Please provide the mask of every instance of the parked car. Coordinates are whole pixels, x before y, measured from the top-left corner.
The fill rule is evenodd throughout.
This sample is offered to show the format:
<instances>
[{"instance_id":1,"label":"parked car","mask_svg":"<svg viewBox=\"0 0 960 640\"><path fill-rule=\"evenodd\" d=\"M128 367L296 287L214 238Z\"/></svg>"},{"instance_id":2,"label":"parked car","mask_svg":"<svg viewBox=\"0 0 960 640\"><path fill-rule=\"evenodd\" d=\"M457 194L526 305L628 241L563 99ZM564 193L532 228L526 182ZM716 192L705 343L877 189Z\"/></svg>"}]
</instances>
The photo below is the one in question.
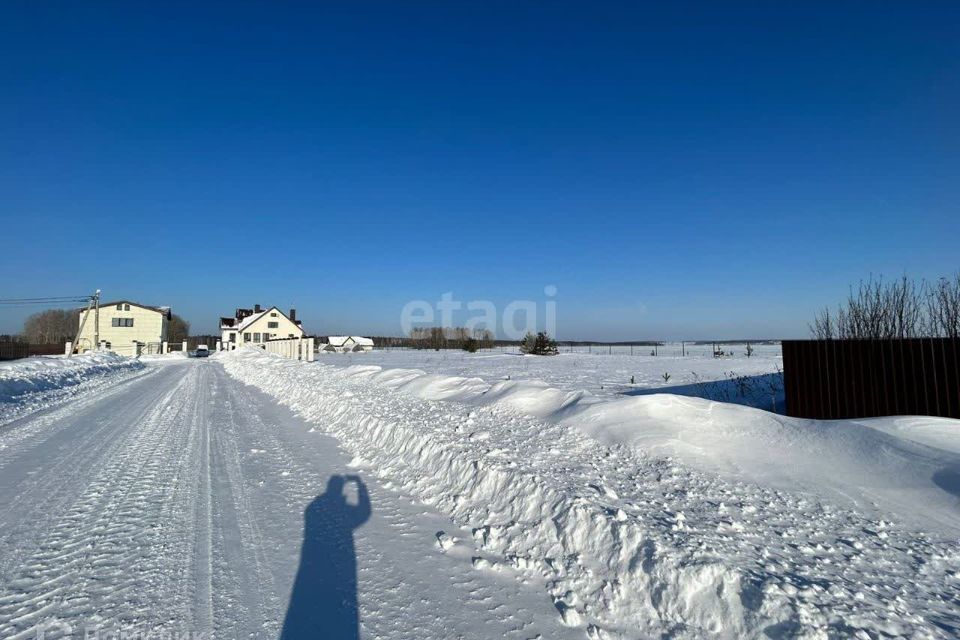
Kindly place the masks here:
<instances>
[{"instance_id":1,"label":"parked car","mask_svg":"<svg viewBox=\"0 0 960 640\"><path fill-rule=\"evenodd\" d=\"M190 351L188 354L189 357L207 357L211 354L207 345L198 345L195 351Z\"/></svg>"}]
</instances>

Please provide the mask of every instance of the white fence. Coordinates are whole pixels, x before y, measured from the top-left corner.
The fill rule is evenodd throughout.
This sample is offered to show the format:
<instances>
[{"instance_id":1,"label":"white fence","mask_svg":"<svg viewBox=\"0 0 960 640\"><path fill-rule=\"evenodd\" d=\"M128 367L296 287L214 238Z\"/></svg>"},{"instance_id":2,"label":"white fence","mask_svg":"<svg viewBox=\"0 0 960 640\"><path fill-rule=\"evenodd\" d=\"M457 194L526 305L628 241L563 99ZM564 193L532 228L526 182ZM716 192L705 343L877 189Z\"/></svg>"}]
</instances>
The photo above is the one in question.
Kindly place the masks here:
<instances>
[{"instance_id":1,"label":"white fence","mask_svg":"<svg viewBox=\"0 0 960 640\"><path fill-rule=\"evenodd\" d=\"M280 355L286 358L310 362L314 361L315 338L309 337L307 338L298 338L276 339L267 341L264 346L267 352Z\"/></svg>"}]
</instances>

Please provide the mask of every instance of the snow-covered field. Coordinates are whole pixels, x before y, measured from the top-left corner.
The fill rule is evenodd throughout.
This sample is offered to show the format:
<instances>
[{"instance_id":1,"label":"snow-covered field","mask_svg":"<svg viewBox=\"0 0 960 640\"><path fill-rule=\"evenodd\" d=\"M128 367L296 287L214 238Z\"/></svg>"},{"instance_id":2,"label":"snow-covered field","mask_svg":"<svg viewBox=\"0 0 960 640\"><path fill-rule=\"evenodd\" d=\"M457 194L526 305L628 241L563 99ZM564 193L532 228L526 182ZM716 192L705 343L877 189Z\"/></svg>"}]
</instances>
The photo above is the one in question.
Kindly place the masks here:
<instances>
[{"instance_id":1,"label":"snow-covered field","mask_svg":"<svg viewBox=\"0 0 960 640\"><path fill-rule=\"evenodd\" d=\"M530 380L543 382L554 388L572 391L585 391L601 397L635 393L640 394L668 388L674 394L706 396L723 401L743 401L730 379L739 375L758 379L745 381L756 386L752 401L770 409L769 383L783 367L780 345L753 345L753 356L746 357L746 344L720 346L729 356L713 358L711 345L687 345L683 350L678 342L658 347L656 356L650 355L654 347L637 347L605 346L563 348L556 357L538 357L521 355L516 348L500 348L471 354L460 350L427 350L387 349L364 353L322 353L317 356L325 363L340 365L367 364L391 368L419 369L429 373L480 378L488 382L504 380ZM776 396L782 405L782 385Z\"/></svg>"},{"instance_id":2,"label":"snow-covered field","mask_svg":"<svg viewBox=\"0 0 960 640\"><path fill-rule=\"evenodd\" d=\"M779 366L779 353L758 350L753 358L579 353L543 359L506 353L400 352L322 356L317 363L300 363L248 349L197 360L164 356L137 361L109 356L51 364L37 358L5 366L7 413L0 415L0 638L137 633L133 636L404 638L943 638L960 636L960 421L913 417L837 422L793 420L751 407L691 397L730 376L765 376ZM690 395L648 394L643 384L659 384Z\"/></svg>"}]
</instances>

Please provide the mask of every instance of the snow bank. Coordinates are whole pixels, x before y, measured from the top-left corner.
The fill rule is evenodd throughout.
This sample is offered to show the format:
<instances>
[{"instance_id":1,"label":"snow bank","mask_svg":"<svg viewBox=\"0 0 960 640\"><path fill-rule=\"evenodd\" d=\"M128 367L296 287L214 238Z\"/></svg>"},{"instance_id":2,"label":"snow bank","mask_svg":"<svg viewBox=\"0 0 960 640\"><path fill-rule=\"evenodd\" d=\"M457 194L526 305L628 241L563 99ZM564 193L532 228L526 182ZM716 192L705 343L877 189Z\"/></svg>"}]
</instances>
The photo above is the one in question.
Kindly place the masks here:
<instances>
[{"instance_id":1,"label":"snow bank","mask_svg":"<svg viewBox=\"0 0 960 640\"><path fill-rule=\"evenodd\" d=\"M47 406L61 398L72 395L87 387L100 385L117 377L142 369L144 365L138 360L108 352L99 352L70 357L58 356L35 357L0 363L0 424L28 412Z\"/></svg>"},{"instance_id":2,"label":"snow bank","mask_svg":"<svg viewBox=\"0 0 960 640\"><path fill-rule=\"evenodd\" d=\"M624 444L657 454L674 456L700 469L770 487L810 492L820 497L851 502L860 509L875 511L880 517L893 517L921 529L939 527L946 531L960 532L960 509L955 491L943 486L942 474L960 470L960 421L929 417L885 418L855 421L821 421L794 419L751 408L693 398L663 394L601 403L577 412L568 422L605 444Z\"/></svg>"},{"instance_id":3,"label":"snow bank","mask_svg":"<svg viewBox=\"0 0 960 640\"><path fill-rule=\"evenodd\" d=\"M845 501L884 517L895 517L924 529L936 525L957 533L960 529L957 493L944 479L960 472L960 421L929 417L898 417L853 421L817 421L796 419L745 406L665 393L611 399L598 397L586 391L559 390L539 381L501 381L490 385L477 378L435 375L409 369L382 369L376 366L353 366L342 369L345 376L368 376L371 382L428 400L454 400L482 405L497 404L529 415L571 426L606 445L627 445L655 455L675 457L690 465L738 481L748 481L770 487L804 491Z\"/></svg>"},{"instance_id":4,"label":"snow bank","mask_svg":"<svg viewBox=\"0 0 960 640\"><path fill-rule=\"evenodd\" d=\"M820 637L868 634L943 636L943 629L960 630L960 616L954 604L960 567L955 535L941 540L819 497L699 471L677 460L707 458L712 447L745 466L725 440L743 444L772 426L778 433L766 434L767 449L792 440L794 450L805 445L800 422L763 423L751 410L688 398L650 396L603 401L587 393L556 390L533 382L503 382L492 385L476 378L429 375L419 371L298 363L248 349L218 357L230 374L265 391L338 438L360 464L369 464L373 471L472 530L483 556L473 559L478 570L513 570L544 581L565 624L585 628L588 637ZM877 441L888 444L869 459L878 464L892 451L914 462L950 453L861 425L854 435L828 434L851 448L846 457L866 453ZM778 464L768 464L754 442L760 477L772 477ZM806 439L823 444L824 436L816 429ZM661 435L644 439L647 431L659 430Z\"/></svg>"}]
</instances>

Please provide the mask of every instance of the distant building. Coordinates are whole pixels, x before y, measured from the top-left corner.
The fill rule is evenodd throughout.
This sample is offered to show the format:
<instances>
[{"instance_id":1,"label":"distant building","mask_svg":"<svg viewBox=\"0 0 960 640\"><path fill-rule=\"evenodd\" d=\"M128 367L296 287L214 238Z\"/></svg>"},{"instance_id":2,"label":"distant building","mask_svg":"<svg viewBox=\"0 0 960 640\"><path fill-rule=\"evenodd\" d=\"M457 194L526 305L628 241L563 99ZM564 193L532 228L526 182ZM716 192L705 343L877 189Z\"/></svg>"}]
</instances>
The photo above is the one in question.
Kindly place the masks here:
<instances>
[{"instance_id":1,"label":"distant building","mask_svg":"<svg viewBox=\"0 0 960 640\"><path fill-rule=\"evenodd\" d=\"M366 352L374 350L374 344L372 339L358 336L329 336L326 344L319 345L321 349L330 352L338 352L342 353L351 352Z\"/></svg>"},{"instance_id":2,"label":"distant building","mask_svg":"<svg viewBox=\"0 0 960 640\"><path fill-rule=\"evenodd\" d=\"M100 303L99 310L99 339L110 349L123 355L133 355L137 353L136 344L143 346L149 352L159 353L161 344L167 340L168 325L171 317L170 307L157 307L144 305L126 300ZM78 327L82 327L76 347L81 352L95 348L95 314L93 310L84 309L79 311Z\"/></svg>"},{"instance_id":3,"label":"distant building","mask_svg":"<svg viewBox=\"0 0 960 640\"><path fill-rule=\"evenodd\" d=\"M291 309L288 317L275 306L263 310L259 304L252 309L236 308L234 317L220 317L220 324L222 348L229 350L243 344L252 345L261 345L270 339L303 337L305 335L300 322L296 318L296 309Z\"/></svg>"}]
</instances>

